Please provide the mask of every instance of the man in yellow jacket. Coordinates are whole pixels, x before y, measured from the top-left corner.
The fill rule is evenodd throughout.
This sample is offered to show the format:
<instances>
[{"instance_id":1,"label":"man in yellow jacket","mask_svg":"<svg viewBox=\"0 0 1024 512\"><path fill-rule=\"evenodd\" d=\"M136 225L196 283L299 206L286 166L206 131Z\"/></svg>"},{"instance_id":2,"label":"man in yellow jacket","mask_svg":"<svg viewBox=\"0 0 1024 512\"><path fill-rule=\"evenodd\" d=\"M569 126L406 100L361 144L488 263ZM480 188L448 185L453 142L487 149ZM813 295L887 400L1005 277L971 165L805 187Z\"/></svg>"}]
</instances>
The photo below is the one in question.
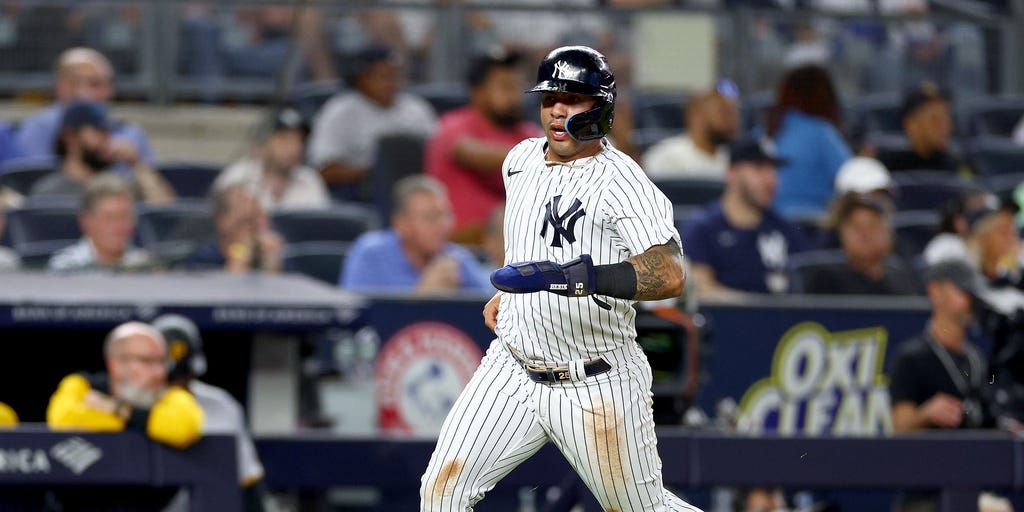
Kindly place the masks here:
<instances>
[{"instance_id":1,"label":"man in yellow jacket","mask_svg":"<svg viewBox=\"0 0 1024 512\"><path fill-rule=\"evenodd\" d=\"M139 322L128 322L118 326L107 336L104 346L107 374L73 374L64 378L50 400L47 410L47 424L54 430L118 431L129 429L144 432L153 440L178 448L184 448L196 442L201 436L204 420L202 408L189 392L179 387L167 385L167 345L161 333L149 325Z\"/></svg>"}]
</instances>

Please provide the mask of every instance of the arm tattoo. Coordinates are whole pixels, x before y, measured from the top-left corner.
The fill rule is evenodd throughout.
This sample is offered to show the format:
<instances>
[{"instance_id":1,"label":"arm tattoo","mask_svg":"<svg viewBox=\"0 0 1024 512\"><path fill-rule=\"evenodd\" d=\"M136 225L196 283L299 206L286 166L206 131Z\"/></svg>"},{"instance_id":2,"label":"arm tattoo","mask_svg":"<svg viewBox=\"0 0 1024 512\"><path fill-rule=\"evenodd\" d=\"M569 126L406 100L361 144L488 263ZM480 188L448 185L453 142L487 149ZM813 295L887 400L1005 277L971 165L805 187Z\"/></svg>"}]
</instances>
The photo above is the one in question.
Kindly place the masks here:
<instances>
[{"instance_id":1,"label":"arm tattoo","mask_svg":"<svg viewBox=\"0 0 1024 512\"><path fill-rule=\"evenodd\" d=\"M681 253L676 240L671 240L665 244L654 246L643 253L628 259L635 267L637 274L637 290L634 300L657 300L676 296L683 279Z\"/></svg>"}]
</instances>

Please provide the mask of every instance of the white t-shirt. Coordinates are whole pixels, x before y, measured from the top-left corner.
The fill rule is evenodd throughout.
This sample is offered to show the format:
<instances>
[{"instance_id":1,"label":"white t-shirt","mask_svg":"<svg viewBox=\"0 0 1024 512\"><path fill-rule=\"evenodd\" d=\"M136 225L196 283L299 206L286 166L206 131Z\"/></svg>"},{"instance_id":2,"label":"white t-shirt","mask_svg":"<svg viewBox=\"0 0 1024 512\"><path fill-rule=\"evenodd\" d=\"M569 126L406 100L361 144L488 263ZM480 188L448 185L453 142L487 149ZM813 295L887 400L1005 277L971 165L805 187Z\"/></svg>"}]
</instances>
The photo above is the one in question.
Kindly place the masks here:
<instances>
[{"instance_id":1,"label":"white t-shirt","mask_svg":"<svg viewBox=\"0 0 1024 512\"><path fill-rule=\"evenodd\" d=\"M383 135L403 133L419 134L428 137L435 129L437 117L433 109L425 100L407 93L399 93L390 107L385 108L371 101L358 91L339 93L327 102L315 119L309 145L309 159L314 166L321 167L331 162L340 161L358 168L370 168L376 160L377 142Z\"/></svg>"},{"instance_id":2,"label":"white t-shirt","mask_svg":"<svg viewBox=\"0 0 1024 512\"><path fill-rule=\"evenodd\" d=\"M262 207L266 210L327 208L330 204L330 197L322 178L318 172L307 166L301 165L293 169L284 192L280 198L275 200L268 188L263 185L264 173L263 166L258 158L245 158L230 165L221 172L214 183L214 189L218 191L237 184L244 184L250 186L260 200Z\"/></svg>"},{"instance_id":3,"label":"white t-shirt","mask_svg":"<svg viewBox=\"0 0 1024 512\"><path fill-rule=\"evenodd\" d=\"M659 142L646 151L643 156L643 166L647 173L652 179L699 178L724 179L729 162L729 153L727 147L721 145L714 155L706 153L695 145L690 137L685 135L669 137Z\"/></svg>"},{"instance_id":4,"label":"white t-shirt","mask_svg":"<svg viewBox=\"0 0 1024 512\"><path fill-rule=\"evenodd\" d=\"M233 434L236 438L239 477L239 482L244 485L248 485L263 478L264 468L259 460L251 437L246 426L244 414L241 405L228 393L222 389L194 379L189 383L188 388L200 405L204 412L205 418L203 429L203 434Z\"/></svg>"},{"instance_id":5,"label":"white t-shirt","mask_svg":"<svg viewBox=\"0 0 1024 512\"><path fill-rule=\"evenodd\" d=\"M566 163L548 163L545 157L546 138L532 138L519 144L511 150L501 168L507 196L504 228L505 240L505 263L542 260L564 263L588 253L596 265L614 264L671 240L681 245L673 220L672 204L632 159L604 142L604 149L596 155ZM496 332L500 339L531 360L552 364L597 357L636 342L634 301L597 295L581 298L560 296L546 291L526 294L502 293Z\"/></svg>"}]
</instances>

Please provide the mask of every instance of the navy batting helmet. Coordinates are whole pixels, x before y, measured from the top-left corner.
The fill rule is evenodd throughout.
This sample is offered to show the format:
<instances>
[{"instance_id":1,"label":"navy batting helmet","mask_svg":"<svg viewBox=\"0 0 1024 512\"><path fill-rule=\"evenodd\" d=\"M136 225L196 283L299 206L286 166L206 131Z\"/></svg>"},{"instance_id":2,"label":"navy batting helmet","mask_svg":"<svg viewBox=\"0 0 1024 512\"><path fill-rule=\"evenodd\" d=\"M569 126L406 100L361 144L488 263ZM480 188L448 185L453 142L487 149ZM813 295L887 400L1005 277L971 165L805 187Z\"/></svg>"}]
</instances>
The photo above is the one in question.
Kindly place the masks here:
<instances>
[{"instance_id":1,"label":"navy batting helmet","mask_svg":"<svg viewBox=\"0 0 1024 512\"><path fill-rule=\"evenodd\" d=\"M206 371L207 364L199 331L195 324L189 319L183 316L175 314L166 314L156 318L151 325L163 335L167 343L168 361L168 379L174 379L184 377L201 377Z\"/></svg>"},{"instance_id":2,"label":"navy batting helmet","mask_svg":"<svg viewBox=\"0 0 1024 512\"><path fill-rule=\"evenodd\" d=\"M570 116L566 122L566 130L575 140L586 141L599 139L610 131L614 117L614 103L616 95L615 79L604 55L594 49L584 46L566 46L554 50L543 59L538 69L537 83L529 92L571 92L593 97L597 100L593 108L584 112Z\"/></svg>"}]
</instances>

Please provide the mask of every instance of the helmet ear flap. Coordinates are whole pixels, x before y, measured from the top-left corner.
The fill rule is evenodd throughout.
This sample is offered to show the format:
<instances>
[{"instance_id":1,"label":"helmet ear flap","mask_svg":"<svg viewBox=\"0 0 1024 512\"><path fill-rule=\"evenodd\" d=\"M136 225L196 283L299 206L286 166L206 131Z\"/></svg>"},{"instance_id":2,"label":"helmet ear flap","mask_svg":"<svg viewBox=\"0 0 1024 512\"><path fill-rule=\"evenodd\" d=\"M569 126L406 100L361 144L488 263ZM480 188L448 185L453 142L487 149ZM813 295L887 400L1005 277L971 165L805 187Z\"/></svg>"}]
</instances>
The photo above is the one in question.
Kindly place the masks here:
<instances>
[{"instance_id":1,"label":"helmet ear flap","mask_svg":"<svg viewBox=\"0 0 1024 512\"><path fill-rule=\"evenodd\" d=\"M594 107L586 111L569 116L566 121L566 130L571 137L578 141L588 141L600 139L610 131L614 118L614 105L606 101L598 101Z\"/></svg>"}]
</instances>

